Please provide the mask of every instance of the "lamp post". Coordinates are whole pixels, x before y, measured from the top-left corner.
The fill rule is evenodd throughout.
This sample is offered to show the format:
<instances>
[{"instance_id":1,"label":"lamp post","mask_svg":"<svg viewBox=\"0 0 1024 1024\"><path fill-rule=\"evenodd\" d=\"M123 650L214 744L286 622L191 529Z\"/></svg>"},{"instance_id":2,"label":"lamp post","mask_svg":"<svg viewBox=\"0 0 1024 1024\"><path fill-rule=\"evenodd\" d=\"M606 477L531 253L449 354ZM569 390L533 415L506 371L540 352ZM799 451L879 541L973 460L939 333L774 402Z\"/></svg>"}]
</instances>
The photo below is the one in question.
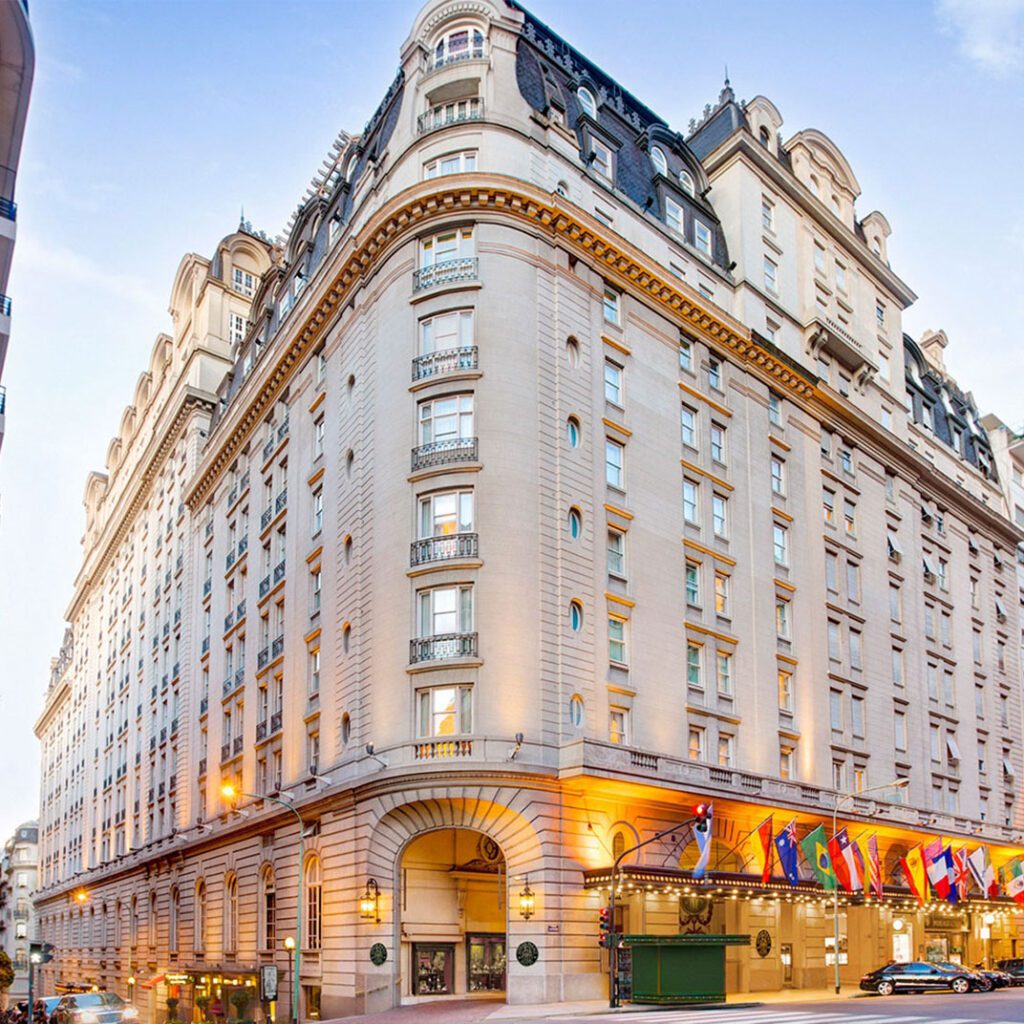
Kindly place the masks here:
<instances>
[{"instance_id":1,"label":"lamp post","mask_svg":"<svg viewBox=\"0 0 1024 1024\"><path fill-rule=\"evenodd\" d=\"M836 834L838 812L845 801L851 801L866 794L892 789L902 789L909 785L909 778L901 778L883 785L879 785L852 792L840 793L837 788L832 817L832 837ZM834 961L834 986L836 995L840 994L841 988L839 952L839 886L833 865L834 884L833 889L834 945L833 953Z\"/></svg>"},{"instance_id":2,"label":"lamp post","mask_svg":"<svg viewBox=\"0 0 1024 1024\"><path fill-rule=\"evenodd\" d=\"M294 815L298 825L298 861L296 923L296 934L290 947L285 939L285 946L294 952L291 961L292 980L291 989L291 1020L297 1023L299 1019L298 1009L299 1001L300 967L302 928L303 876L304 860L304 822L298 811L292 803L276 796L252 794L238 791L232 784L226 784L221 787L221 795L226 799L233 802L240 797L267 800L284 808Z\"/></svg>"}]
</instances>

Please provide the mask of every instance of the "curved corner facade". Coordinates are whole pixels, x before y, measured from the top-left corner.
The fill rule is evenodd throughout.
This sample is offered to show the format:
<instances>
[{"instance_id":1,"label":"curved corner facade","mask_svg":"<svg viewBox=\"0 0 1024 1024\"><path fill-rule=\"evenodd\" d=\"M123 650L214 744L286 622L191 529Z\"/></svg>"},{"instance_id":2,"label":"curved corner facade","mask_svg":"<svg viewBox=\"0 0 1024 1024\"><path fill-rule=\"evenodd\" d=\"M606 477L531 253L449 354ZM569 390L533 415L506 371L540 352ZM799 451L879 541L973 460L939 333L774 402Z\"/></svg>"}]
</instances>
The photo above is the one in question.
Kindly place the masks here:
<instances>
[{"instance_id":1,"label":"curved corner facade","mask_svg":"<svg viewBox=\"0 0 1024 1024\"><path fill-rule=\"evenodd\" d=\"M882 901L844 901L843 974L851 980L902 937L965 951L981 940L981 911L951 920L913 908L897 862L926 835L980 836L1004 859L1020 842L1021 731L1017 530L1004 515L997 467L972 403L945 371L937 338L905 339L899 317L914 296L888 266L883 215L857 219L853 170L823 133L806 131L781 144L779 112L764 98L740 106L729 88L685 138L516 4L429 3L411 28L396 81L360 135L340 133L320 181L304 198L282 250L244 224L209 258L187 256L172 287L173 333L160 336L102 473L89 477L84 561L38 730L44 754L38 913L42 936L66 953L43 972L47 985L81 978L131 997L153 1022L170 996L195 1020L213 1003L253 1004L261 966L279 967L278 1013L291 1004L287 937L298 941L299 1016L324 1019L454 994L501 996L518 1003L601 998L608 990L597 925L616 855L713 800L715 871L698 886L690 830L628 861L618 926L627 932L771 931L772 952L730 949L727 980L733 992L827 983L831 910L806 867L797 886L755 876L745 838L769 815L809 833L844 793L909 778L901 803L853 795L839 820L877 835L887 876ZM1017 942L1017 921L1003 901L983 903L996 943Z\"/></svg>"}]
</instances>

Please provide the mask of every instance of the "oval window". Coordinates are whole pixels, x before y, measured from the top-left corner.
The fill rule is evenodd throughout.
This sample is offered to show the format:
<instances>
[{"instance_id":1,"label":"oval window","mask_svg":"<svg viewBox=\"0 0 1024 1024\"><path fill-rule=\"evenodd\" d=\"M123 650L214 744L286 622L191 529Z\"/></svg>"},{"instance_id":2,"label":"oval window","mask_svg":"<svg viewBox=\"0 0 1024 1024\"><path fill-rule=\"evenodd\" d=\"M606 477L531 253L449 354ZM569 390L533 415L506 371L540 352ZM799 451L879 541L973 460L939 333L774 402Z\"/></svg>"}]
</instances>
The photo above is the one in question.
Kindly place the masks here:
<instances>
[{"instance_id":1,"label":"oval window","mask_svg":"<svg viewBox=\"0 0 1024 1024\"><path fill-rule=\"evenodd\" d=\"M347 745L351 736L351 720L349 715L347 712L342 715L341 727L342 743Z\"/></svg>"},{"instance_id":2,"label":"oval window","mask_svg":"<svg viewBox=\"0 0 1024 1024\"><path fill-rule=\"evenodd\" d=\"M571 697L569 704L569 720L572 727L578 729L582 727L584 716L584 702L582 697L578 694Z\"/></svg>"},{"instance_id":3,"label":"oval window","mask_svg":"<svg viewBox=\"0 0 1024 1024\"><path fill-rule=\"evenodd\" d=\"M579 446L580 440L580 425L578 420L575 416L570 416L567 421L567 440L570 447L575 449Z\"/></svg>"},{"instance_id":4,"label":"oval window","mask_svg":"<svg viewBox=\"0 0 1024 1024\"><path fill-rule=\"evenodd\" d=\"M667 176L668 168L666 155L660 147L653 147L651 150L651 159L656 173Z\"/></svg>"},{"instance_id":5,"label":"oval window","mask_svg":"<svg viewBox=\"0 0 1024 1024\"><path fill-rule=\"evenodd\" d=\"M580 632L583 622L583 608L581 602L574 600L570 602L569 616L570 618L570 625L573 632Z\"/></svg>"},{"instance_id":6,"label":"oval window","mask_svg":"<svg viewBox=\"0 0 1024 1024\"><path fill-rule=\"evenodd\" d=\"M568 361L570 366L574 368L578 367L580 359L580 350L578 340L574 337L567 338L566 347Z\"/></svg>"},{"instance_id":7,"label":"oval window","mask_svg":"<svg viewBox=\"0 0 1024 1024\"><path fill-rule=\"evenodd\" d=\"M580 537L582 530L582 515L578 508L573 507L569 511L567 519L570 535L574 540Z\"/></svg>"}]
</instances>

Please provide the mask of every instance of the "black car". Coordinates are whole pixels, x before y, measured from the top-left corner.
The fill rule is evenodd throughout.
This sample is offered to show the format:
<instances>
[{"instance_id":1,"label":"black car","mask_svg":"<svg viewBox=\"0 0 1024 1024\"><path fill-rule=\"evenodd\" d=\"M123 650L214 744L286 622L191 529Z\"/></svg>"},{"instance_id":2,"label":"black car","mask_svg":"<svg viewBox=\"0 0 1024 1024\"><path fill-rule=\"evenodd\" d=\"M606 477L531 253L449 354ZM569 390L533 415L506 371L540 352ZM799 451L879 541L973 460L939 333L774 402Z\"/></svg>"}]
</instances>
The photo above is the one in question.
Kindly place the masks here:
<instances>
[{"instance_id":1,"label":"black car","mask_svg":"<svg viewBox=\"0 0 1024 1024\"><path fill-rule=\"evenodd\" d=\"M86 992L73 994L62 997L51 1013L49 1024L134 1024L138 1019L138 1012L135 1007L127 1003L118 994L107 992Z\"/></svg>"},{"instance_id":2,"label":"black car","mask_svg":"<svg viewBox=\"0 0 1024 1024\"><path fill-rule=\"evenodd\" d=\"M890 995L897 992L922 992L949 989L959 994L971 991L990 991L993 986L990 980L957 965L943 965L927 962L890 963L889 964L863 976L860 982L860 989L882 995Z\"/></svg>"},{"instance_id":3,"label":"black car","mask_svg":"<svg viewBox=\"0 0 1024 1024\"><path fill-rule=\"evenodd\" d=\"M1024 985L1024 959L1017 958L998 960L995 967L1008 974L1012 979L1011 983L1015 986Z\"/></svg>"}]
</instances>

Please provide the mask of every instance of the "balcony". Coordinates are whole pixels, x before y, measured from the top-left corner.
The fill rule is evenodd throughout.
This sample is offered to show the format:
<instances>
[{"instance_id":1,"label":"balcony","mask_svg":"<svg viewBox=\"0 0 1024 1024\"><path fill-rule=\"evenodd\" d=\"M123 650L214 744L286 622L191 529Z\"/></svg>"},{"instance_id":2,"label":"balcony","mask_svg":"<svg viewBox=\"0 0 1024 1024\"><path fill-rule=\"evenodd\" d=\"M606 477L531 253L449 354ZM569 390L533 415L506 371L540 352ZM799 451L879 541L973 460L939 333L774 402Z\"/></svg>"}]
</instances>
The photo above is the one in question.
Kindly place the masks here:
<instances>
[{"instance_id":1,"label":"balcony","mask_svg":"<svg viewBox=\"0 0 1024 1024\"><path fill-rule=\"evenodd\" d=\"M477 657L477 633L460 633L444 634L421 638L415 638L410 641L410 664L416 664L439 660Z\"/></svg>"},{"instance_id":2,"label":"balcony","mask_svg":"<svg viewBox=\"0 0 1024 1024\"><path fill-rule=\"evenodd\" d=\"M412 378L414 382L429 378L467 371L472 371L478 369L478 346L469 346L442 350L422 355L412 359Z\"/></svg>"},{"instance_id":3,"label":"balcony","mask_svg":"<svg viewBox=\"0 0 1024 1024\"><path fill-rule=\"evenodd\" d=\"M208 712L209 702L209 698L205 696L200 700L199 712L201 716Z\"/></svg>"},{"instance_id":4,"label":"balcony","mask_svg":"<svg viewBox=\"0 0 1024 1024\"><path fill-rule=\"evenodd\" d=\"M271 657L276 658L282 654L284 649L284 636L281 635L274 639L271 649Z\"/></svg>"},{"instance_id":5,"label":"balcony","mask_svg":"<svg viewBox=\"0 0 1024 1024\"><path fill-rule=\"evenodd\" d=\"M256 742L260 742L266 739L267 735L267 721L262 721L257 723L255 736Z\"/></svg>"},{"instance_id":6,"label":"balcony","mask_svg":"<svg viewBox=\"0 0 1024 1024\"><path fill-rule=\"evenodd\" d=\"M435 71L445 67L471 60L485 60L485 49L482 41L477 43L455 53L430 54L426 57L424 69L428 72Z\"/></svg>"},{"instance_id":7,"label":"balcony","mask_svg":"<svg viewBox=\"0 0 1024 1024\"><path fill-rule=\"evenodd\" d=\"M4 197L0 197L0 217L12 221L16 221L17 213L17 204L11 199Z\"/></svg>"},{"instance_id":8,"label":"balcony","mask_svg":"<svg viewBox=\"0 0 1024 1024\"><path fill-rule=\"evenodd\" d=\"M235 690L237 685L233 674L229 674L224 680L222 686L222 692L225 697Z\"/></svg>"},{"instance_id":9,"label":"balcony","mask_svg":"<svg viewBox=\"0 0 1024 1024\"><path fill-rule=\"evenodd\" d=\"M272 735L281 730L282 727L283 715L282 711L277 711L272 714L270 720L270 733Z\"/></svg>"},{"instance_id":10,"label":"balcony","mask_svg":"<svg viewBox=\"0 0 1024 1024\"><path fill-rule=\"evenodd\" d=\"M431 287L446 284L475 281L479 278L477 257L464 257L437 262L431 266L423 267L414 271L413 291L415 293Z\"/></svg>"},{"instance_id":11,"label":"balcony","mask_svg":"<svg viewBox=\"0 0 1024 1024\"><path fill-rule=\"evenodd\" d=\"M245 668L243 664L236 669L234 677L235 684L236 686L241 685L244 680L245 672Z\"/></svg>"},{"instance_id":12,"label":"balcony","mask_svg":"<svg viewBox=\"0 0 1024 1024\"><path fill-rule=\"evenodd\" d=\"M240 622L246 615L247 607L245 598L237 605L235 612L236 622Z\"/></svg>"},{"instance_id":13,"label":"balcony","mask_svg":"<svg viewBox=\"0 0 1024 1024\"><path fill-rule=\"evenodd\" d=\"M449 739L447 740L436 740L419 742L413 745L413 755L415 760L427 760L471 757L473 752L473 739Z\"/></svg>"},{"instance_id":14,"label":"balcony","mask_svg":"<svg viewBox=\"0 0 1024 1024\"><path fill-rule=\"evenodd\" d=\"M232 748L235 755L239 754L243 751L244 743L244 736L238 736L234 738Z\"/></svg>"},{"instance_id":15,"label":"balcony","mask_svg":"<svg viewBox=\"0 0 1024 1024\"><path fill-rule=\"evenodd\" d=\"M210 637L206 636L202 638L201 647L201 653L205 654L209 651L210 647Z\"/></svg>"},{"instance_id":16,"label":"balcony","mask_svg":"<svg viewBox=\"0 0 1024 1024\"><path fill-rule=\"evenodd\" d=\"M261 514L260 525L261 532L267 528L272 520L273 516L273 510L272 506L268 506Z\"/></svg>"},{"instance_id":17,"label":"balcony","mask_svg":"<svg viewBox=\"0 0 1024 1024\"><path fill-rule=\"evenodd\" d=\"M212 580L213 579L209 578L204 581L202 591L202 595L204 598L210 595L212 588Z\"/></svg>"},{"instance_id":18,"label":"balcony","mask_svg":"<svg viewBox=\"0 0 1024 1024\"><path fill-rule=\"evenodd\" d=\"M281 512L287 505L287 488L285 488L276 496L274 505L275 515Z\"/></svg>"},{"instance_id":19,"label":"balcony","mask_svg":"<svg viewBox=\"0 0 1024 1024\"><path fill-rule=\"evenodd\" d=\"M198 760L197 773L200 777L205 775L207 771L207 759L208 758L204 757Z\"/></svg>"},{"instance_id":20,"label":"balcony","mask_svg":"<svg viewBox=\"0 0 1024 1024\"><path fill-rule=\"evenodd\" d=\"M261 599L266 596L270 589L271 583L271 578L268 573L259 583L259 598Z\"/></svg>"},{"instance_id":21,"label":"balcony","mask_svg":"<svg viewBox=\"0 0 1024 1024\"><path fill-rule=\"evenodd\" d=\"M269 663L269 648L265 646L258 651L257 664L258 669L263 669Z\"/></svg>"},{"instance_id":22,"label":"balcony","mask_svg":"<svg viewBox=\"0 0 1024 1024\"><path fill-rule=\"evenodd\" d=\"M823 353L828 353L856 374L858 386L863 387L877 371L878 367L865 345L851 334L847 327L824 315L817 314L804 326L805 338L811 358L815 360Z\"/></svg>"},{"instance_id":23,"label":"balcony","mask_svg":"<svg viewBox=\"0 0 1024 1024\"><path fill-rule=\"evenodd\" d=\"M273 573L273 581L275 585L281 581L284 577L286 572L286 562L283 558L275 567Z\"/></svg>"},{"instance_id":24,"label":"balcony","mask_svg":"<svg viewBox=\"0 0 1024 1024\"><path fill-rule=\"evenodd\" d=\"M220 758L223 763L231 758L231 742L229 742L222 744Z\"/></svg>"},{"instance_id":25,"label":"balcony","mask_svg":"<svg viewBox=\"0 0 1024 1024\"><path fill-rule=\"evenodd\" d=\"M413 471L462 462L475 462L478 458L478 440L475 436L467 438L453 438L436 441L412 449L411 466Z\"/></svg>"},{"instance_id":26,"label":"balcony","mask_svg":"<svg viewBox=\"0 0 1024 1024\"><path fill-rule=\"evenodd\" d=\"M235 615L234 611L230 611L225 617L224 622L224 633L231 629L234 624L235 619Z\"/></svg>"},{"instance_id":27,"label":"balcony","mask_svg":"<svg viewBox=\"0 0 1024 1024\"><path fill-rule=\"evenodd\" d=\"M411 565L416 566L424 564L456 559L478 558L478 533L459 533L442 536L427 538L415 541L411 545Z\"/></svg>"},{"instance_id":28,"label":"balcony","mask_svg":"<svg viewBox=\"0 0 1024 1024\"><path fill-rule=\"evenodd\" d=\"M237 558L237 550L233 548L226 554L226 570L230 570L235 563Z\"/></svg>"},{"instance_id":29,"label":"balcony","mask_svg":"<svg viewBox=\"0 0 1024 1024\"><path fill-rule=\"evenodd\" d=\"M453 124L481 120L484 112L484 103L482 98L473 97L439 105L420 115L417 120L417 132L421 134Z\"/></svg>"},{"instance_id":30,"label":"balcony","mask_svg":"<svg viewBox=\"0 0 1024 1024\"><path fill-rule=\"evenodd\" d=\"M11 314L12 303L10 297L0 293L0 315L9 317Z\"/></svg>"}]
</instances>

